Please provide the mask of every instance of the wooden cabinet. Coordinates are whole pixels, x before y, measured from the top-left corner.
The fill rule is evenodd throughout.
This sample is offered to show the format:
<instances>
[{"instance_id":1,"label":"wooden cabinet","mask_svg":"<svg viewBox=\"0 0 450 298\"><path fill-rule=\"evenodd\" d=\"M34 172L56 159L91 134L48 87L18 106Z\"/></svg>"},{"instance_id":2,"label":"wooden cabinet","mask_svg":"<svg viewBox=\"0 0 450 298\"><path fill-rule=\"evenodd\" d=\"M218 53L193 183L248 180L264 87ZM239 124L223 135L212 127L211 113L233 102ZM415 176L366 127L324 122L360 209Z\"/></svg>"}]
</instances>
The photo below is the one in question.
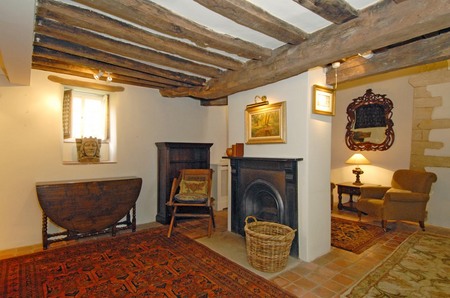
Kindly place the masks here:
<instances>
[{"instance_id":1,"label":"wooden cabinet","mask_svg":"<svg viewBox=\"0 0 450 298\"><path fill-rule=\"evenodd\" d=\"M158 149L158 201L156 221L164 224L168 224L170 220L170 210L167 208L166 203L169 199L172 182L174 178L178 176L180 169L191 168L210 168L210 147L214 144L210 143L185 143L163 142L158 142L156 145Z\"/></svg>"}]
</instances>

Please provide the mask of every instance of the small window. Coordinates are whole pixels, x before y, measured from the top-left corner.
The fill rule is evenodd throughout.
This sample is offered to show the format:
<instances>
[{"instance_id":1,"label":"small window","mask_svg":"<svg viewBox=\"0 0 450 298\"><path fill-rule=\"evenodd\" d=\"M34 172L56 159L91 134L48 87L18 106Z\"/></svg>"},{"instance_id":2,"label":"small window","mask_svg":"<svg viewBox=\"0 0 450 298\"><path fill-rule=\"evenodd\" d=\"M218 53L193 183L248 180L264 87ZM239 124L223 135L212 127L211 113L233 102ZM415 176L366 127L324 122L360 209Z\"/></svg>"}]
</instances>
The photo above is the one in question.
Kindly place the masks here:
<instances>
[{"instance_id":1,"label":"small window","mask_svg":"<svg viewBox=\"0 0 450 298\"><path fill-rule=\"evenodd\" d=\"M63 123L64 137L65 141L74 142L76 138L93 137L100 139L104 142L109 140L109 95L92 93L75 90L66 90L64 93L63 108Z\"/></svg>"}]
</instances>

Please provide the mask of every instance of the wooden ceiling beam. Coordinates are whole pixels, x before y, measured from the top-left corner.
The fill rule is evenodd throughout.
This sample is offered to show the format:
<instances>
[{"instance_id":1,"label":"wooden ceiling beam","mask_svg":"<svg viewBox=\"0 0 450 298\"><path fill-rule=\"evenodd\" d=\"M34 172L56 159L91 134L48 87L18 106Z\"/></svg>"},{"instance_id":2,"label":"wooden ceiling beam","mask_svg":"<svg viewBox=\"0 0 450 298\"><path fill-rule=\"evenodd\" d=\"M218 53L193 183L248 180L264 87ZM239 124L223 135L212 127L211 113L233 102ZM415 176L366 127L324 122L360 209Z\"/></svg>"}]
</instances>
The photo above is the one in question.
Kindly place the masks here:
<instances>
[{"instance_id":1,"label":"wooden ceiling beam","mask_svg":"<svg viewBox=\"0 0 450 298\"><path fill-rule=\"evenodd\" d=\"M111 65L119 66L123 68L133 69L141 72L171 80L177 81L192 85L202 85L206 82L203 78L163 69L129 59L119 56L93 49L77 44L61 40L40 34L35 34L35 44L50 49L60 52L75 55L73 56L78 56L82 55L83 57L91 60L95 60Z\"/></svg>"},{"instance_id":2,"label":"wooden ceiling beam","mask_svg":"<svg viewBox=\"0 0 450 298\"><path fill-rule=\"evenodd\" d=\"M301 5L311 11L319 15L325 19L333 23L337 24L341 24L346 22L357 17L359 12L344 0L292 0Z\"/></svg>"},{"instance_id":3,"label":"wooden ceiling beam","mask_svg":"<svg viewBox=\"0 0 450 298\"><path fill-rule=\"evenodd\" d=\"M151 82L155 82L162 83L168 85L184 87L191 87L192 85L187 84L180 82L144 73L138 71L120 67L111 64L100 62L82 57L70 54L59 52L54 50L39 46L35 45L34 53L33 57L42 57L54 60L61 61L71 64L76 65L85 66L91 68L110 72L119 75L121 74L133 77L144 79Z\"/></svg>"},{"instance_id":4,"label":"wooden ceiling beam","mask_svg":"<svg viewBox=\"0 0 450 298\"><path fill-rule=\"evenodd\" d=\"M80 77L88 78L92 78L92 75L91 75L84 73L79 73L59 68L49 66L45 66L38 64L32 63L33 69L63 74ZM135 82L135 80L114 79L116 80L113 80L114 83L131 85L148 88L159 89L167 87L166 85L162 84L145 82Z\"/></svg>"},{"instance_id":5,"label":"wooden ceiling beam","mask_svg":"<svg viewBox=\"0 0 450 298\"><path fill-rule=\"evenodd\" d=\"M407 1L397 4L389 0L369 7L361 11L359 17L340 25L331 25L313 34L303 43L293 46L284 46L274 51L274 55L262 61L248 61L243 69L232 72L227 72L219 79L210 79L204 87L166 89L159 92L164 96L174 97L181 96L192 96L207 99L217 98L276 82L281 80L304 72L311 68L326 65L338 60L355 55L368 50L381 48L422 35L450 27L450 13L447 0Z\"/></svg>"},{"instance_id":6,"label":"wooden ceiling beam","mask_svg":"<svg viewBox=\"0 0 450 298\"><path fill-rule=\"evenodd\" d=\"M75 2L80 3L134 23L179 38L188 39L201 47L208 47L217 49L250 59L262 59L271 55L271 50L249 42L224 34L220 34L187 19L170 11L165 8L147 0L116 0L112 2L111 0L72 0Z\"/></svg>"},{"instance_id":7,"label":"wooden ceiling beam","mask_svg":"<svg viewBox=\"0 0 450 298\"><path fill-rule=\"evenodd\" d=\"M100 90L111 92L120 92L124 91L124 87L120 86L118 86L106 85L93 82L83 81L70 79L62 78L57 76L51 75L49 75L48 78L50 81L62 84L68 86L82 87L85 88Z\"/></svg>"},{"instance_id":8,"label":"wooden ceiling beam","mask_svg":"<svg viewBox=\"0 0 450 298\"><path fill-rule=\"evenodd\" d=\"M432 37L426 39L422 39L375 54L372 58L368 60L361 57L356 57L349 59L342 63L337 72L337 79L338 83L342 83L353 80L409 67L442 61L450 58L450 32ZM336 81L334 70L327 73L327 84L334 85Z\"/></svg>"},{"instance_id":9,"label":"wooden ceiling beam","mask_svg":"<svg viewBox=\"0 0 450 298\"><path fill-rule=\"evenodd\" d=\"M87 9L50 0L40 0L37 10L37 16L46 19L52 19L57 21L66 25L74 26L108 35L117 38L125 40L164 52L170 53L196 61L217 66L226 69L230 69L234 70L242 67L243 63L230 57L223 55L183 42L147 31Z\"/></svg>"},{"instance_id":10,"label":"wooden ceiling beam","mask_svg":"<svg viewBox=\"0 0 450 298\"><path fill-rule=\"evenodd\" d=\"M93 78L93 74L98 72L98 69L94 69L83 66L70 64L63 61L36 56L34 56L32 60L32 65L33 69L38 69L48 71L53 71L58 73L62 73L91 79ZM138 78L112 73L111 76L114 82L119 83L130 84L143 87L152 88L164 88L173 87L173 85L155 82L150 81ZM99 80L106 81L106 76L102 76Z\"/></svg>"},{"instance_id":11,"label":"wooden ceiling beam","mask_svg":"<svg viewBox=\"0 0 450 298\"><path fill-rule=\"evenodd\" d=\"M242 25L289 44L298 44L306 39L307 39L308 34L297 27L274 16L257 6L246 0L194 0L194 1L211 10Z\"/></svg>"},{"instance_id":12,"label":"wooden ceiling beam","mask_svg":"<svg viewBox=\"0 0 450 298\"><path fill-rule=\"evenodd\" d=\"M223 97L225 98L221 98L213 100L201 100L201 106L227 106L228 104L228 97Z\"/></svg>"},{"instance_id":13,"label":"wooden ceiling beam","mask_svg":"<svg viewBox=\"0 0 450 298\"><path fill-rule=\"evenodd\" d=\"M223 71L220 69L188 60L179 57L173 56L135 45L116 40L82 29L65 25L54 21L38 19L37 25L35 27L35 32L43 34L82 45L95 49L138 60L157 64L180 70L190 71L189 72L208 77L219 77Z\"/></svg>"}]
</instances>

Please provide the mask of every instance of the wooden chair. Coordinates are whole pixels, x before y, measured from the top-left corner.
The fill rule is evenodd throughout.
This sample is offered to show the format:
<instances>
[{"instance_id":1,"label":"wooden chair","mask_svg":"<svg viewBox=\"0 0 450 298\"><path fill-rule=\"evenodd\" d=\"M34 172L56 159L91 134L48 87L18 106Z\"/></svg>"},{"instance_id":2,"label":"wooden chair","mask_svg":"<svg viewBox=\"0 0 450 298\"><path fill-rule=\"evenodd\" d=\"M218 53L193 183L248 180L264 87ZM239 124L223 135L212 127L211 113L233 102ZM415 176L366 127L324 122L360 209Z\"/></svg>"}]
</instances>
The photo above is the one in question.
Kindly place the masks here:
<instances>
[{"instance_id":1,"label":"wooden chair","mask_svg":"<svg viewBox=\"0 0 450 298\"><path fill-rule=\"evenodd\" d=\"M367 214L381 218L382 227L386 231L387 220L398 220L417 221L422 229L425 230L424 222L426 217L426 206L430 196L429 194L433 183L437 181L437 176L430 172L402 169L394 172L390 187L382 186L370 187L372 186L361 187L361 195L356 204L358 211L358 215L360 220L363 212Z\"/></svg>"},{"instance_id":2,"label":"wooden chair","mask_svg":"<svg viewBox=\"0 0 450 298\"><path fill-rule=\"evenodd\" d=\"M215 228L214 215L212 205L211 190L213 169L182 169L180 172L179 177L174 179L172 185L169 201L167 202L167 206L172 208L171 220L168 233L168 237L170 237L174 226L176 226L176 217L205 217L209 218L208 225L208 237L211 236L213 225Z\"/></svg>"}]
</instances>

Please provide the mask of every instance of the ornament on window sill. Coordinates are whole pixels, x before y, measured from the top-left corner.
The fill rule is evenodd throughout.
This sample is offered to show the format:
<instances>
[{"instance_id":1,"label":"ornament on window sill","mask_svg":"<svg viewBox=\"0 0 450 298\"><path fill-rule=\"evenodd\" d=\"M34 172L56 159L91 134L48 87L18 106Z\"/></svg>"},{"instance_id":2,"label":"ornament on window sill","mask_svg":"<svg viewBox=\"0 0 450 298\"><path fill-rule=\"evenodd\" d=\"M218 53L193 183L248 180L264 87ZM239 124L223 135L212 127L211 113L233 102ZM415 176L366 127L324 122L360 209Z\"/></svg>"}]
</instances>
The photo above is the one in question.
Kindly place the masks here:
<instances>
[{"instance_id":1,"label":"ornament on window sill","mask_svg":"<svg viewBox=\"0 0 450 298\"><path fill-rule=\"evenodd\" d=\"M100 157L101 139L93 138L94 137L91 137L87 138L80 138L82 139L77 138L76 141L77 153L79 163L80 162L98 162L100 161Z\"/></svg>"}]
</instances>

